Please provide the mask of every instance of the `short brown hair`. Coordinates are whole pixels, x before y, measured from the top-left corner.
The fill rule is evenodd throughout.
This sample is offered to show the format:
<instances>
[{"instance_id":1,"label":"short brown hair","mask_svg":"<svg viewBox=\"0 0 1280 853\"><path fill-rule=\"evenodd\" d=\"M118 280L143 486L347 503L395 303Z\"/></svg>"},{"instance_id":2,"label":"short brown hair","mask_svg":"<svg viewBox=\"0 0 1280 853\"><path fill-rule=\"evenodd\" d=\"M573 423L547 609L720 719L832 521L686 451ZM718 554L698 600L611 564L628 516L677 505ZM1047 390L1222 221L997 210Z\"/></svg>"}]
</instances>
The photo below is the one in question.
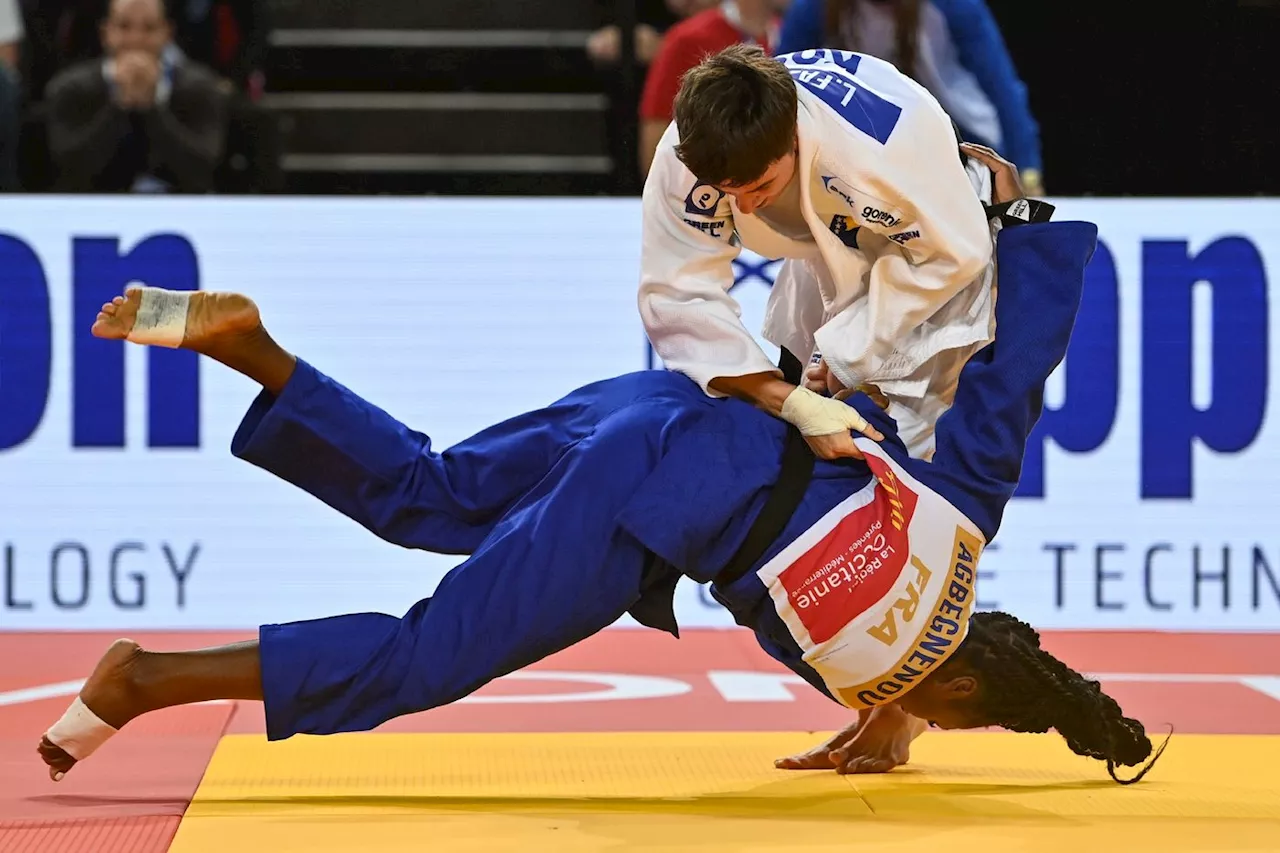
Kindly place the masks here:
<instances>
[{"instance_id":1,"label":"short brown hair","mask_svg":"<svg viewBox=\"0 0 1280 853\"><path fill-rule=\"evenodd\" d=\"M757 46L738 43L710 56L685 74L674 102L674 116L681 140L675 150L678 157L700 181L723 186L741 186L760 178L774 162L794 151L798 101L795 85L787 69Z\"/></svg>"}]
</instances>

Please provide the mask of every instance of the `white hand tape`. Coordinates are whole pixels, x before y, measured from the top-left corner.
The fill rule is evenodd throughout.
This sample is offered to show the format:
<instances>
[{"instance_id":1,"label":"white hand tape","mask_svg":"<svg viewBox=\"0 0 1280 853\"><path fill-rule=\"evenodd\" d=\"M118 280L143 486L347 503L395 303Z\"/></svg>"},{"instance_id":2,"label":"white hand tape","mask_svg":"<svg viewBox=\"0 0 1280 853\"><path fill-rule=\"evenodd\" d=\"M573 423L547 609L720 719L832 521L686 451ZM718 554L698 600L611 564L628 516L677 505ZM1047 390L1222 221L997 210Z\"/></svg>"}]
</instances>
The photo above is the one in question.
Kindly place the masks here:
<instances>
[{"instance_id":1,"label":"white hand tape","mask_svg":"<svg viewBox=\"0 0 1280 853\"><path fill-rule=\"evenodd\" d=\"M808 436L826 435L855 430L863 433L869 426L868 422L851 406L842 401L822 396L803 387L797 387L785 400L780 413L782 418L797 427L802 434Z\"/></svg>"}]
</instances>

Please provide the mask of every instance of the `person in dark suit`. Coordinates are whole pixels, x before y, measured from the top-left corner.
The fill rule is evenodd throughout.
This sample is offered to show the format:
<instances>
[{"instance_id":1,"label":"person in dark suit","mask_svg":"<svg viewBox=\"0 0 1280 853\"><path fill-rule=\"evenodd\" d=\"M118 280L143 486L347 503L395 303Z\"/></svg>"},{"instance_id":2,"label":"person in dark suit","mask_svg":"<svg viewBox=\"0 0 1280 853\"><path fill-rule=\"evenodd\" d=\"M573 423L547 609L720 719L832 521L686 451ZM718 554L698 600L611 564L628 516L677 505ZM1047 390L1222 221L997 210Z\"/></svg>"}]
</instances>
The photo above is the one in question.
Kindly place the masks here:
<instances>
[{"instance_id":1,"label":"person in dark suit","mask_svg":"<svg viewBox=\"0 0 1280 853\"><path fill-rule=\"evenodd\" d=\"M55 189L66 192L168 192L195 193L210 192L226 136L229 86L209 69L186 58L172 42L172 29L162 0L113 0L100 30L104 57L76 64L53 78L47 90L50 147L57 174Z\"/></svg>"}]
</instances>

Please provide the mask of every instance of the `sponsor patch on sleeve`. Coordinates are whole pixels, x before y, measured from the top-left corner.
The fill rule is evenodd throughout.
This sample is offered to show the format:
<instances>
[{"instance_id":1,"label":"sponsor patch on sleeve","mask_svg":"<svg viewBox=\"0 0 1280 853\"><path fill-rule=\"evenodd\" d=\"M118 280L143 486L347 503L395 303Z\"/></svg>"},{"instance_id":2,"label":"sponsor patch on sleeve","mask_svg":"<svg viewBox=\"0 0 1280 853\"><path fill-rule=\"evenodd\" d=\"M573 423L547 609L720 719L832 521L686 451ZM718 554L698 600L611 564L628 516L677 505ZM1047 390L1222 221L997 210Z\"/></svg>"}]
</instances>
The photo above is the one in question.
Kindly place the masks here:
<instances>
[{"instance_id":1,"label":"sponsor patch on sleeve","mask_svg":"<svg viewBox=\"0 0 1280 853\"><path fill-rule=\"evenodd\" d=\"M686 217L684 220L685 224L710 236L717 239L721 239L725 237L728 224L727 220L697 220Z\"/></svg>"},{"instance_id":2,"label":"sponsor patch on sleeve","mask_svg":"<svg viewBox=\"0 0 1280 853\"><path fill-rule=\"evenodd\" d=\"M697 183L691 190L685 200L685 213L692 216L716 216L721 200L725 197L725 193L712 185L704 183Z\"/></svg>"},{"instance_id":3,"label":"sponsor patch on sleeve","mask_svg":"<svg viewBox=\"0 0 1280 853\"><path fill-rule=\"evenodd\" d=\"M726 194L710 184L700 182L695 184L685 198L683 222L689 227L702 232L715 239L732 239L734 235L730 213L725 202Z\"/></svg>"}]
</instances>

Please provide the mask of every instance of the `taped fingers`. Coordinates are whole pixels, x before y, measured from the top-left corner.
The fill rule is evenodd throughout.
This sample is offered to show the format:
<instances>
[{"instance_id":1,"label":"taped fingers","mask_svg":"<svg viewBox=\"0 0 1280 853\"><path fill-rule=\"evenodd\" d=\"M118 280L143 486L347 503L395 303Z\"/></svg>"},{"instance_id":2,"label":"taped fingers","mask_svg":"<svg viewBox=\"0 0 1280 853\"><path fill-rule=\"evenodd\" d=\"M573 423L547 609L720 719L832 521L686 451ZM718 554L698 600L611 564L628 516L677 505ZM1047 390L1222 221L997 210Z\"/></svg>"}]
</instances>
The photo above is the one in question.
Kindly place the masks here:
<instances>
[{"instance_id":1,"label":"taped fingers","mask_svg":"<svg viewBox=\"0 0 1280 853\"><path fill-rule=\"evenodd\" d=\"M844 401L822 396L804 387L797 387L785 400L780 413L782 418L795 426L805 437L830 435L853 430L877 441L883 440L883 434L869 424L857 410Z\"/></svg>"}]
</instances>

